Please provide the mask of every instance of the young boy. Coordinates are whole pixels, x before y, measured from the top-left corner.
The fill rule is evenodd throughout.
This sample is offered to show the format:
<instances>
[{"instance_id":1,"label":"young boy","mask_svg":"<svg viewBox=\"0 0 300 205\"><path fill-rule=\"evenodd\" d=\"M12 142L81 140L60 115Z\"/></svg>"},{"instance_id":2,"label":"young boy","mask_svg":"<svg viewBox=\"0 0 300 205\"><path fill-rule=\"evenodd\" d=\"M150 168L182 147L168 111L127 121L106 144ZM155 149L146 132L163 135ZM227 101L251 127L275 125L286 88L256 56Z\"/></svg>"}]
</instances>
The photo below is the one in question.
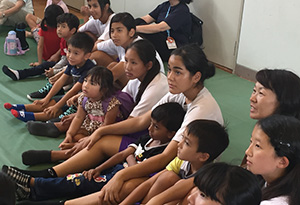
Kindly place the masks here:
<instances>
[{"instance_id":1,"label":"young boy","mask_svg":"<svg viewBox=\"0 0 300 205\"><path fill-rule=\"evenodd\" d=\"M142 136L136 142L129 145L128 148L116 154L96 168L82 173L72 175L62 178L34 178L20 172L18 170L11 167L4 166L2 170L10 176L17 183L18 191L16 192L19 198L29 198L33 200L42 200L60 197L77 197L98 191L112 178L115 173L125 167L134 165L162 152L165 148L176 132L180 127L185 113L180 105L176 103L167 103L159 106L154 109L151 114L151 124L149 128L149 135ZM24 193L24 196L19 195L18 193Z\"/></svg>"},{"instance_id":2,"label":"young boy","mask_svg":"<svg viewBox=\"0 0 300 205\"><path fill-rule=\"evenodd\" d=\"M229 143L228 135L225 129L217 122L209 120L196 120L187 125L182 141L178 145L178 151L177 156L165 169L146 181L134 190L121 204L132 204L143 199L143 204L148 202L150 199L152 204L163 204L167 202L178 200L184 198L186 194L190 191L193 186L193 178L195 174L202 166L211 162L219 156L227 147ZM169 187L172 191L167 192L171 195L164 194Z\"/></svg>"},{"instance_id":3,"label":"young boy","mask_svg":"<svg viewBox=\"0 0 300 205\"><path fill-rule=\"evenodd\" d=\"M13 105L9 103L5 103L4 107L9 110L11 110L11 113L17 118L25 122L32 120L36 120L45 121L53 118L58 116L62 112L61 108L65 105L66 101L76 94L81 90L83 81L85 77L88 70L96 65L89 59L91 52L94 43L90 36L84 33L75 33L68 41L68 51L67 53L68 65L66 69L62 75L55 83L48 94L43 99L34 101L33 104L22 105L24 104ZM57 101L51 98L58 93L66 83L70 83L68 82L73 81L73 85L71 89L60 99L56 102Z\"/></svg>"},{"instance_id":4,"label":"young boy","mask_svg":"<svg viewBox=\"0 0 300 205\"><path fill-rule=\"evenodd\" d=\"M58 16L57 19L57 34L60 39L61 37L60 48L58 51L55 55L59 56L60 55L61 56L60 61L57 62L53 61L48 62L48 61L43 62L41 65L34 67L26 69L18 70L14 70L10 68L5 65L2 68L3 72L13 80L19 80L24 79L28 77L39 75L41 75L45 72L48 78L60 71L60 69L66 65L67 65L66 53L67 47L66 43L75 32L76 34L79 24L79 19L74 15L70 13L65 13L63 14ZM46 95L43 96L43 97L39 97L41 98L45 97ZM33 95L32 98L34 97Z\"/></svg>"}]
</instances>

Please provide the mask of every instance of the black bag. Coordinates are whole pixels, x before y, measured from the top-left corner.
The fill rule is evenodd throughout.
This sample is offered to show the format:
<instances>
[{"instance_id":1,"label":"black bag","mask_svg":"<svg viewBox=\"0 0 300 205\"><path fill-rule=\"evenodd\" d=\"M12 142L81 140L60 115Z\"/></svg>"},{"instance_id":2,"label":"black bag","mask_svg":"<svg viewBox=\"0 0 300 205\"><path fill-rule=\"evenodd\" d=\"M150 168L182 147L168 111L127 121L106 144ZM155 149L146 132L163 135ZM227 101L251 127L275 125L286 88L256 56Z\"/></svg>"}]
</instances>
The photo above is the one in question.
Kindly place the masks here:
<instances>
[{"instance_id":1,"label":"black bag","mask_svg":"<svg viewBox=\"0 0 300 205\"><path fill-rule=\"evenodd\" d=\"M190 43L197 43L201 46L203 44L202 29L203 21L193 14L191 13L192 26L191 33L190 37L189 38Z\"/></svg>"}]
</instances>

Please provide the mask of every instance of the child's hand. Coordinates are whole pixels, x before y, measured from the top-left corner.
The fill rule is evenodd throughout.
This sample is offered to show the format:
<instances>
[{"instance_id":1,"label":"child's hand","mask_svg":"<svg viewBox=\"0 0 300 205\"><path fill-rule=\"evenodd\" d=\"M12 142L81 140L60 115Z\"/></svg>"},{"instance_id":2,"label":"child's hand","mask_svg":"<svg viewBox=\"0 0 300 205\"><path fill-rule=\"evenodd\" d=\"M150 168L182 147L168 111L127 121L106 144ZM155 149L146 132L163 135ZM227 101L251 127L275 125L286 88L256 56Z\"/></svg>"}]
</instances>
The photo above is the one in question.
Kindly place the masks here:
<instances>
[{"instance_id":1,"label":"child's hand","mask_svg":"<svg viewBox=\"0 0 300 205\"><path fill-rule=\"evenodd\" d=\"M91 15L90 12L89 8L86 6L82 6L80 10L80 13L84 16L90 16Z\"/></svg>"},{"instance_id":2,"label":"child's hand","mask_svg":"<svg viewBox=\"0 0 300 205\"><path fill-rule=\"evenodd\" d=\"M83 174L87 180L88 179L90 182L92 178L95 178L99 176L100 175L100 171L97 169L91 169L88 171L84 171Z\"/></svg>"},{"instance_id":3,"label":"child's hand","mask_svg":"<svg viewBox=\"0 0 300 205\"><path fill-rule=\"evenodd\" d=\"M46 77L50 78L51 77L54 75L54 69L52 68L47 69L49 70L45 70L45 73Z\"/></svg>"},{"instance_id":4,"label":"child's hand","mask_svg":"<svg viewBox=\"0 0 300 205\"><path fill-rule=\"evenodd\" d=\"M60 150L67 150L72 149L75 145L77 143L64 143L62 142L59 146Z\"/></svg>"},{"instance_id":5,"label":"child's hand","mask_svg":"<svg viewBox=\"0 0 300 205\"><path fill-rule=\"evenodd\" d=\"M49 82L52 84L53 84L60 78L61 74L57 73L57 74L49 78Z\"/></svg>"},{"instance_id":6,"label":"child's hand","mask_svg":"<svg viewBox=\"0 0 300 205\"><path fill-rule=\"evenodd\" d=\"M50 106L50 107L44 109L43 112L52 118L54 118L54 117L58 116L58 114L60 110L61 109L57 108L54 104L54 106Z\"/></svg>"},{"instance_id":7,"label":"child's hand","mask_svg":"<svg viewBox=\"0 0 300 205\"><path fill-rule=\"evenodd\" d=\"M72 114L64 116L61 120L61 121L63 125L70 124L76 115L76 113L72 113Z\"/></svg>"},{"instance_id":8,"label":"child's hand","mask_svg":"<svg viewBox=\"0 0 300 205\"><path fill-rule=\"evenodd\" d=\"M69 154L71 154L71 156L73 156L80 151L86 147L89 142L89 141L88 137L85 137L81 139L76 143L75 144L70 150L66 152L67 156Z\"/></svg>"},{"instance_id":9,"label":"child's hand","mask_svg":"<svg viewBox=\"0 0 300 205\"><path fill-rule=\"evenodd\" d=\"M35 67L41 64L38 62L32 62L34 63L30 63L29 66Z\"/></svg>"},{"instance_id":10,"label":"child's hand","mask_svg":"<svg viewBox=\"0 0 300 205\"><path fill-rule=\"evenodd\" d=\"M49 102L49 100L48 100L44 98L40 100L36 100L32 103L36 105L41 105L41 107L45 107Z\"/></svg>"},{"instance_id":11,"label":"child's hand","mask_svg":"<svg viewBox=\"0 0 300 205\"><path fill-rule=\"evenodd\" d=\"M119 176L118 171L114 176L102 189L98 196L99 196L99 200L98 204L107 204L105 203L112 204L119 204L120 200L121 202L119 194L122 187L124 183L124 179L123 181Z\"/></svg>"},{"instance_id":12,"label":"child's hand","mask_svg":"<svg viewBox=\"0 0 300 205\"><path fill-rule=\"evenodd\" d=\"M73 105L76 106L78 105L78 101L79 95L76 95L72 97L68 100L67 101L66 103L69 107Z\"/></svg>"}]
</instances>

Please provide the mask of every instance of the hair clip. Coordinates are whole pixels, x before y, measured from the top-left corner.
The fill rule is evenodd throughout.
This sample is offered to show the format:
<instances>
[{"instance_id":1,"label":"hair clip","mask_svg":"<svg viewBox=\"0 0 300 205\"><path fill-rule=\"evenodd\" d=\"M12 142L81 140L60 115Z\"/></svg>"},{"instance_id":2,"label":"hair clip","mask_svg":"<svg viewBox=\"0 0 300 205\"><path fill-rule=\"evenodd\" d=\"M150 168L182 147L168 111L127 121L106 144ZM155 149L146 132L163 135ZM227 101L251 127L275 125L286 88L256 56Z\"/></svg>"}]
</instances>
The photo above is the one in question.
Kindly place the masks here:
<instances>
[{"instance_id":1,"label":"hair clip","mask_svg":"<svg viewBox=\"0 0 300 205\"><path fill-rule=\"evenodd\" d=\"M281 141L280 140L279 144L285 146L289 147L290 148L291 147L290 143L285 143Z\"/></svg>"}]
</instances>

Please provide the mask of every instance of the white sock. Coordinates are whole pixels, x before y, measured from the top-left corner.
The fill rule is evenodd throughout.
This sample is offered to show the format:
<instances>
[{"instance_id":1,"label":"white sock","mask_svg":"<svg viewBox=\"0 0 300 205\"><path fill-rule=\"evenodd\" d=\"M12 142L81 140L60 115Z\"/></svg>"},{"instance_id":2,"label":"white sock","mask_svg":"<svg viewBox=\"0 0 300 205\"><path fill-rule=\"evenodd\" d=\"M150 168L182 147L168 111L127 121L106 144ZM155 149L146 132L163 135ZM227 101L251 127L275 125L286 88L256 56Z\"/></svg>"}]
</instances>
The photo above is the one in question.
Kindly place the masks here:
<instances>
[{"instance_id":1,"label":"white sock","mask_svg":"<svg viewBox=\"0 0 300 205\"><path fill-rule=\"evenodd\" d=\"M19 81L19 72L8 67L9 70L14 73L14 74Z\"/></svg>"}]
</instances>

